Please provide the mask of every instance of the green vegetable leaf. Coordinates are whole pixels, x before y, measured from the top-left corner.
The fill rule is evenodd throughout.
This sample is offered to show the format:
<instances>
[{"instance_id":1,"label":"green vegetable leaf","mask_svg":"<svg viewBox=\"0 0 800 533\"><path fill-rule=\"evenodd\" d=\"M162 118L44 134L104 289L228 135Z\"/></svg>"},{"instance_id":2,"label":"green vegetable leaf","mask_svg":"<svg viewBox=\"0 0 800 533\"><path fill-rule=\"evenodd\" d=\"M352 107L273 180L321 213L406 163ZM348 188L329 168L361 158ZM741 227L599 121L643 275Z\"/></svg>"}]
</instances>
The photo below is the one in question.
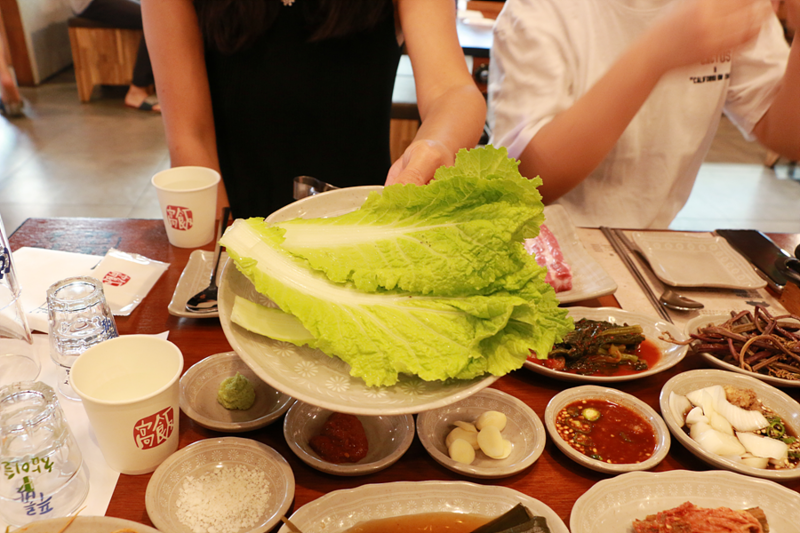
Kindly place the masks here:
<instances>
[{"instance_id":1,"label":"green vegetable leaf","mask_svg":"<svg viewBox=\"0 0 800 533\"><path fill-rule=\"evenodd\" d=\"M521 177L503 150L488 148L459 153L458 172L441 170L441 178L425 186L393 185L369 197L361 209L339 217L269 225L261 219L237 220L220 240L236 264L260 292L300 322L291 324L293 333L280 335L289 342L311 345L350 364L351 375L361 377L369 385L393 385L401 374L415 374L425 380L469 379L488 373L500 376L521 367L530 352L545 353L574 326L565 309L560 309L553 289L544 280L546 272L523 250L522 239L536 234L543 217L537 182ZM268 328L259 328L258 321L276 312L249 305L239 306L237 322L252 330L270 333Z\"/></svg>"},{"instance_id":2,"label":"green vegetable leaf","mask_svg":"<svg viewBox=\"0 0 800 533\"><path fill-rule=\"evenodd\" d=\"M385 188L381 194L372 194L359 210L334 218L296 219L260 230L282 232L282 248L308 261L311 267L321 271L335 283L353 282L358 289L371 292L381 289L396 289L422 294L459 296L481 294L498 290L519 290L543 269L524 249L523 240L536 236L543 219L543 205L537 187L540 181L523 179L517 170L517 163L507 157L507 151L488 148L459 152L455 166L438 169L436 180L426 186L398 185Z\"/></svg>"}]
</instances>

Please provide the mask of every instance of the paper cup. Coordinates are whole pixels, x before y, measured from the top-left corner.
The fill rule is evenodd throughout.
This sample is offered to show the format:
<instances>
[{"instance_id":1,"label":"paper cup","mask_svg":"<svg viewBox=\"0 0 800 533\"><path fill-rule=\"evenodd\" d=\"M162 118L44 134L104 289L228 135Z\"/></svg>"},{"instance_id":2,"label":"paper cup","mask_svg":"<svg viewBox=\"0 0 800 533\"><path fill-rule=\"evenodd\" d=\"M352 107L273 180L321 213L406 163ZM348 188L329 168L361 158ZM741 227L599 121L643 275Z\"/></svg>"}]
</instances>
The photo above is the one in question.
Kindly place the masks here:
<instances>
[{"instance_id":1,"label":"paper cup","mask_svg":"<svg viewBox=\"0 0 800 533\"><path fill-rule=\"evenodd\" d=\"M210 242L215 237L215 219L217 195L217 186L220 180L220 174L210 168L188 166L172 168L158 173L151 180L156 190L169 242L174 246L184 248L197 248Z\"/></svg>"},{"instance_id":2,"label":"paper cup","mask_svg":"<svg viewBox=\"0 0 800 533\"><path fill-rule=\"evenodd\" d=\"M80 397L104 457L111 468L122 473L135 475L151 472L171 454L177 450L179 441L179 379L184 365L182 353L173 343L153 336L143 335L128 335L105 341L86 350L73 364L70 374L70 385Z\"/></svg>"}]
</instances>

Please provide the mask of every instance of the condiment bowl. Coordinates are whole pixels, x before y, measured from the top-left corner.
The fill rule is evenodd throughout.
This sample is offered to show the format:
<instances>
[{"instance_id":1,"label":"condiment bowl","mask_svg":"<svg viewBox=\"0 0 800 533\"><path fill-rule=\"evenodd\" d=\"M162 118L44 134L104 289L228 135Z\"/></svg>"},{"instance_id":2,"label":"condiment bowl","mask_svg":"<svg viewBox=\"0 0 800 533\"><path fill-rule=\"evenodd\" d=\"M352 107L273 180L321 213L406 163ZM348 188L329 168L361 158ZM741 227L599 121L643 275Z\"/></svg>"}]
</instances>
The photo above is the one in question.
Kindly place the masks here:
<instances>
[{"instance_id":1,"label":"condiment bowl","mask_svg":"<svg viewBox=\"0 0 800 533\"><path fill-rule=\"evenodd\" d=\"M236 433L254 430L268 425L284 414L294 402L293 398L278 391L262 381L239 357L234 351L209 356L189 368L180 380L180 409L197 423L206 428L227 433ZM253 384L256 396L254 405L248 410L227 410L216 400L220 383L225 379L234 376L238 371Z\"/></svg>"},{"instance_id":2,"label":"condiment bowl","mask_svg":"<svg viewBox=\"0 0 800 533\"><path fill-rule=\"evenodd\" d=\"M530 466L537 460L544 450L546 435L542 422L533 410L522 401L504 392L489 388L451 405L438 409L421 413L417 417L417 432L421 442L433 459L450 470L475 478L500 478L510 476L519 472ZM478 451L472 464L460 463L450 458L445 440L457 421L473 422L485 411L500 411L506 415L507 423L500 435L512 443L512 452L506 459L493 459Z\"/></svg>"},{"instance_id":3,"label":"condiment bowl","mask_svg":"<svg viewBox=\"0 0 800 533\"><path fill-rule=\"evenodd\" d=\"M634 396L615 389L591 385L585 385L564 390L553 397L547 405L544 417L547 430L557 447L570 458L580 464L596 471L615 474L643 470L648 470L656 466L667 456L671 442L669 430L663 420L654 409L644 402ZM575 449L558 433L556 425L556 417L567 406L577 401L591 399L608 401L629 409L643 418L651 425L655 435L655 448L651 456L647 460L637 463L613 464L589 457Z\"/></svg>"},{"instance_id":4,"label":"condiment bowl","mask_svg":"<svg viewBox=\"0 0 800 533\"><path fill-rule=\"evenodd\" d=\"M757 468L709 452L700 447L678 423L680 414L673 413L669 400L670 393L685 395L691 391L715 385L728 385L742 389L752 389L763 405L776 413L785 422L788 432L794 436L800 436L800 404L785 393L766 383L751 376L722 370L702 369L688 371L678 374L666 382L662 388L659 399L662 415L673 436L693 454L712 466L752 476L783 482L800 478L800 468L778 470Z\"/></svg>"},{"instance_id":5,"label":"condiment bowl","mask_svg":"<svg viewBox=\"0 0 800 533\"><path fill-rule=\"evenodd\" d=\"M337 464L323 460L311 447L309 443L312 437L318 434L333 411L298 401L289 409L284 420L284 436L290 448L303 462L322 472L342 476L356 476L370 474L384 469L395 463L409 448L414 436L414 420L412 415L380 416L356 416L363 426L368 442L368 451L366 456L358 462Z\"/></svg>"},{"instance_id":6,"label":"condiment bowl","mask_svg":"<svg viewBox=\"0 0 800 533\"><path fill-rule=\"evenodd\" d=\"M239 533L259 533L271 530L289 510L295 493L294 475L287 461L271 447L254 440L235 437L223 437L201 440L184 447L167 458L155 471L147 484L145 503L148 516L159 531L174 533L193 533L201 524L190 525L187 521L203 522L209 530L214 522L223 521L227 525L235 521L240 522ZM233 480L229 469L233 469L235 475L247 474ZM207 498L197 498L198 490L205 494ZM191 513L199 508L204 511Z\"/></svg>"}]
</instances>

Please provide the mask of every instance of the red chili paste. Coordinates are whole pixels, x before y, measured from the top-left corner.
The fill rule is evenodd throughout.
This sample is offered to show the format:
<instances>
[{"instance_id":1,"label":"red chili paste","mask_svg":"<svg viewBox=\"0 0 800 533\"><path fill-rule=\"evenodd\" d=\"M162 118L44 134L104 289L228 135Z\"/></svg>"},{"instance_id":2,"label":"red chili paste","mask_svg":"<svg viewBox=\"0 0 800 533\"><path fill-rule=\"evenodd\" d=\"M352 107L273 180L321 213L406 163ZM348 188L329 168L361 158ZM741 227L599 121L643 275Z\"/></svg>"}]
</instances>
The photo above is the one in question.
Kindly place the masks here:
<instances>
[{"instance_id":1,"label":"red chili paste","mask_svg":"<svg viewBox=\"0 0 800 533\"><path fill-rule=\"evenodd\" d=\"M610 401L591 399L574 402L563 409L556 416L555 425L560 436L574 448L585 455L610 464L633 464L643 462L651 457L656 448L656 437L654 427L639 414L628 408ZM583 414L587 408L599 411L600 417L593 421L587 420Z\"/></svg>"},{"instance_id":2,"label":"red chili paste","mask_svg":"<svg viewBox=\"0 0 800 533\"><path fill-rule=\"evenodd\" d=\"M309 445L323 460L333 463L356 463L365 457L368 451L368 443L363 426L359 419L354 415L338 413L333 413L324 424L320 433L310 439Z\"/></svg>"}]
</instances>

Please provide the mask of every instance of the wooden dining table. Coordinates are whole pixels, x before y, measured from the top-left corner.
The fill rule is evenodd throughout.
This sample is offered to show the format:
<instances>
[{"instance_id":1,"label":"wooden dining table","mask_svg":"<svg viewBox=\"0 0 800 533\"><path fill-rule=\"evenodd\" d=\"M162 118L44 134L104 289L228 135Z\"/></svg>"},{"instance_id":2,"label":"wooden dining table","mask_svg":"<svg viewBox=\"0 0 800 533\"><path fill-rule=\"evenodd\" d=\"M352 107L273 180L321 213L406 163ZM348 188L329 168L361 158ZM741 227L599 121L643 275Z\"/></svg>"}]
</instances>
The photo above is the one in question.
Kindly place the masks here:
<instances>
[{"instance_id":1,"label":"wooden dining table","mask_svg":"<svg viewBox=\"0 0 800 533\"><path fill-rule=\"evenodd\" d=\"M210 355L232 350L217 318L183 318L169 314L168 305L191 251L169 245L162 220L142 219L53 218L26 220L10 237L12 251L24 246L101 255L111 248L141 254L151 259L169 263L169 267L140 305L128 317L116 317L120 334L156 334L169 329L169 339L179 347L185 359L185 369ZM287 460L293 471L296 485L292 512L326 493L373 483L432 480L457 480L512 488L539 500L554 510L568 526L574 502L596 483L612 476L590 470L568 459L548 437L543 454L532 466L510 477L489 480L473 479L448 470L432 459L417 438L399 461L383 471L359 477L340 477L319 472L298 459L285 442L281 418L267 427L237 436L259 441L273 448ZM550 398L572 384L546 377L523 368L499 379L491 386L516 397L528 404L541 419ZM105 514L151 525L145 506L145 493L151 474L134 476L121 474ZM706 366L702 359L688 357L671 369L645 378L616 384L615 388L637 396L657 411L660 390L667 380L680 372ZM673 439L668 457L652 470L657 472L679 469L702 471L713 469ZM181 413L180 424L180 448L202 439L224 436L220 433L203 428ZM770 234L774 241L784 249L793 250L800 242L800 234ZM615 298L611 295L577 303L581 305L619 307ZM792 398L800 399L800 389L785 389ZM794 491L800 490L800 480L784 484ZM214 249L210 242L204 249Z\"/></svg>"}]
</instances>

